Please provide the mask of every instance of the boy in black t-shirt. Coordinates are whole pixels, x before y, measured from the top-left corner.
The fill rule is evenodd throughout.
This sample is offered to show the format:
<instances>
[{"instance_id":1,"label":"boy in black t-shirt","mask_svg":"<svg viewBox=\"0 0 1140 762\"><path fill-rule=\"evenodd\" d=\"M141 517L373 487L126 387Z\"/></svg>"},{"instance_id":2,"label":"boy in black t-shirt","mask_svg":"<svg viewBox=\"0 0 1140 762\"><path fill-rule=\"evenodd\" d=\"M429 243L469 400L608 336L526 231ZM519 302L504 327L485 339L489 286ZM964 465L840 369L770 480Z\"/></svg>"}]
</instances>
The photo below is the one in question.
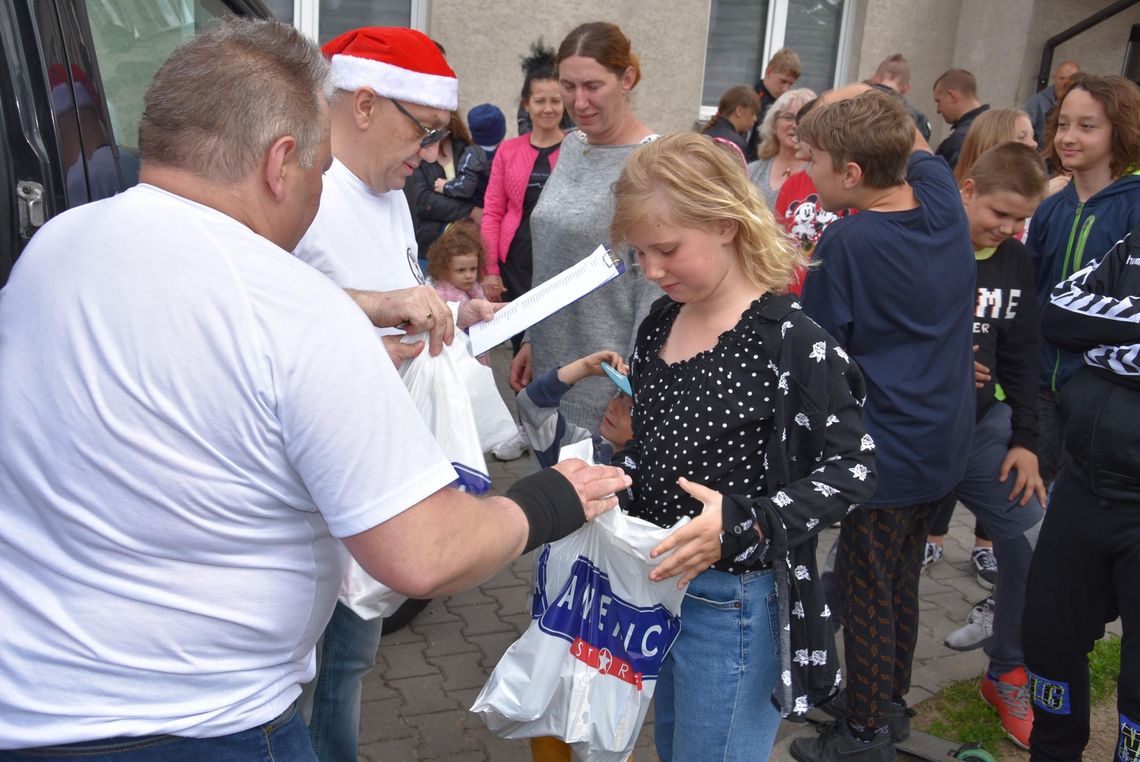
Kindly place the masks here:
<instances>
[{"instance_id":1,"label":"boy in black t-shirt","mask_svg":"<svg viewBox=\"0 0 1140 762\"><path fill-rule=\"evenodd\" d=\"M869 380L863 420L877 450L880 479L874 498L844 517L839 543L836 571L846 598L844 635L847 682L845 719L815 739L796 739L790 751L801 762L821 760L894 760L892 736L897 740L909 734L904 696L909 689L918 618L918 581L926 535L940 502L964 476L974 427L975 398L971 325L975 291L975 264L965 212L949 166L931 153L901 101L859 84L824 96L826 105L810 112L799 128L799 140L810 151L808 170L825 210L857 208L860 213L831 223L815 250L820 266L808 274L802 295L805 312L838 340Z\"/></svg>"},{"instance_id":2,"label":"boy in black t-shirt","mask_svg":"<svg viewBox=\"0 0 1140 762\"><path fill-rule=\"evenodd\" d=\"M973 329L979 371L976 424L966 474L953 493L990 531L999 565L992 639L985 645L990 664L979 688L984 699L996 708L1007 736L1026 749L1034 720L1019 633L1029 567L1047 495L1037 462L1037 390L1039 327L1033 271L1029 251L1016 237L1045 194L1047 174L1042 159L1028 146L1010 142L991 147L974 163L961 189L977 265L977 290ZM960 632L946 639L951 648Z\"/></svg>"}]
</instances>

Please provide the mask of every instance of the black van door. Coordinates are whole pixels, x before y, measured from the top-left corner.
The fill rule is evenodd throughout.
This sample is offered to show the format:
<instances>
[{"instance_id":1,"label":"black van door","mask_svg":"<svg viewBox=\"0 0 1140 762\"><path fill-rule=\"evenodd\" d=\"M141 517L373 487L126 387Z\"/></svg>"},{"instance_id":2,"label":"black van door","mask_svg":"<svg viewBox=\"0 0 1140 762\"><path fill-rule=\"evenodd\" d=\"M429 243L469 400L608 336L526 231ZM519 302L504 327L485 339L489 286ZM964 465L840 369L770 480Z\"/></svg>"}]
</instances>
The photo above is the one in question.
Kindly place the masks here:
<instances>
[{"instance_id":1,"label":"black van door","mask_svg":"<svg viewBox=\"0 0 1140 762\"><path fill-rule=\"evenodd\" d=\"M14 262L33 233L52 216L71 207L113 195L137 182L139 165L137 131L145 89L156 70L174 48L217 19L230 15L272 17L261 0L9 0L0 4L0 129L4 135L0 158L0 287L5 283Z\"/></svg>"}]
</instances>

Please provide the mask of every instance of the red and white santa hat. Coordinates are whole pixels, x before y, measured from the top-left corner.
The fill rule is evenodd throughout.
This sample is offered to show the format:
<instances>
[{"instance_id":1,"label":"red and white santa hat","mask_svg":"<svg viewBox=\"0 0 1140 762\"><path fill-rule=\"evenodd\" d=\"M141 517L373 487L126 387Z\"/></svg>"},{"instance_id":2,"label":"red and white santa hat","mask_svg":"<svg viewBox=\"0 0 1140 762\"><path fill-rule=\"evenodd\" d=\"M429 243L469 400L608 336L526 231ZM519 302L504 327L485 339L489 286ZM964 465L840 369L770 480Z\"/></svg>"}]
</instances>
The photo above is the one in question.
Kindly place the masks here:
<instances>
[{"instance_id":1,"label":"red and white santa hat","mask_svg":"<svg viewBox=\"0 0 1140 762\"><path fill-rule=\"evenodd\" d=\"M425 34L413 29L396 27L364 27L347 32L327 43L321 50L330 61L332 83L335 88L351 91L366 87L383 96L443 110L454 111L458 104L458 79L436 44Z\"/></svg>"}]
</instances>

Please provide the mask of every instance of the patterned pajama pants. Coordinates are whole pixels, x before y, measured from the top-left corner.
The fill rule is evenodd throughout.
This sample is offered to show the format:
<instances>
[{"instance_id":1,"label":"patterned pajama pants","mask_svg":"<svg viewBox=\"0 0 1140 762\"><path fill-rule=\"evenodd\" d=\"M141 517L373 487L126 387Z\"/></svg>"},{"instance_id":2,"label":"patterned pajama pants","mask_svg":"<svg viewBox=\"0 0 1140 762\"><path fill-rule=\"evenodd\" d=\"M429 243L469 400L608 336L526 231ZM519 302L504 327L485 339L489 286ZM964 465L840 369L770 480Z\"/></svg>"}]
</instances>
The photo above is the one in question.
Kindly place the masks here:
<instances>
[{"instance_id":1,"label":"patterned pajama pants","mask_svg":"<svg viewBox=\"0 0 1140 762\"><path fill-rule=\"evenodd\" d=\"M901 701L909 689L913 656L918 632L918 589L922 558L927 534L943 501L938 500L911 506L854 510L842 520L836 565L837 580L844 591L846 606L843 622L849 720L865 728L887 727L890 701Z\"/></svg>"}]
</instances>

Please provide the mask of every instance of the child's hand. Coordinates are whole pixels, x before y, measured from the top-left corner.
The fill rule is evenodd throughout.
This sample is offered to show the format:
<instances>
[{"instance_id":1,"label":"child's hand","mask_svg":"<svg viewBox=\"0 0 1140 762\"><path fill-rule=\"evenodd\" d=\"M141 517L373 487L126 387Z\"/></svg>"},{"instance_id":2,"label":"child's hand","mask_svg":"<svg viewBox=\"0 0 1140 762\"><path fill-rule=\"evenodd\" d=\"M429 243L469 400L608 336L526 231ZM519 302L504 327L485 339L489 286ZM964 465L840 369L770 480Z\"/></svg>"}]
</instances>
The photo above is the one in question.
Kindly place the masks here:
<instances>
[{"instance_id":1,"label":"child's hand","mask_svg":"<svg viewBox=\"0 0 1140 762\"><path fill-rule=\"evenodd\" d=\"M974 362L975 376L975 384L978 389L982 388L990 381L992 377L990 369L975 360ZM972 350L976 353L979 349L979 345L974 345Z\"/></svg>"},{"instance_id":2,"label":"child's hand","mask_svg":"<svg viewBox=\"0 0 1140 762\"><path fill-rule=\"evenodd\" d=\"M609 350L603 350L578 359L559 369L558 374L559 380L566 384L571 385L589 376L605 376L601 366L604 361L623 374L628 374L628 368L620 355L616 352Z\"/></svg>"},{"instance_id":3,"label":"child's hand","mask_svg":"<svg viewBox=\"0 0 1140 762\"><path fill-rule=\"evenodd\" d=\"M1016 470L1017 476L1013 489L1009 496L1009 500L1015 500L1021 494L1020 505L1024 507L1035 493L1043 509L1046 505L1047 495L1043 481L1040 475L1037 455L1026 448L1015 444L1009 450L1001 466L999 481L1003 483L1008 479L1011 470Z\"/></svg>"},{"instance_id":4,"label":"child's hand","mask_svg":"<svg viewBox=\"0 0 1140 762\"><path fill-rule=\"evenodd\" d=\"M655 568L649 576L652 581L656 582L681 574L677 588L683 588L693 579L721 559L722 549L720 538L722 530L722 494L681 477L677 484L690 495L700 501L703 507L700 515L673 533L651 551L650 555L653 559L675 548L674 553Z\"/></svg>"},{"instance_id":5,"label":"child's hand","mask_svg":"<svg viewBox=\"0 0 1140 762\"><path fill-rule=\"evenodd\" d=\"M445 178L440 178L435 180L433 187L433 190L438 193L443 193L443 189L447 182Z\"/></svg>"},{"instance_id":6,"label":"child's hand","mask_svg":"<svg viewBox=\"0 0 1140 762\"><path fill-rule=\"evenodd\" d=\"M509 384L514 391L521 392L533 379L532 348L530 342L525 340L518 353L511 362L509 373Z\"/></svg>"},{"instance_id":7,"label":"child's hand","mask_svg":"<svg viewBox=\"0 0 1140 762\"><path fill-rule=\"evenodd\" d=\"M459 306L457 320L457 327L463 330L478 322L491 320L497 311L507 306L507 303L493 302L483 299L471 299Z\"/></svg>"}]
</instances>

